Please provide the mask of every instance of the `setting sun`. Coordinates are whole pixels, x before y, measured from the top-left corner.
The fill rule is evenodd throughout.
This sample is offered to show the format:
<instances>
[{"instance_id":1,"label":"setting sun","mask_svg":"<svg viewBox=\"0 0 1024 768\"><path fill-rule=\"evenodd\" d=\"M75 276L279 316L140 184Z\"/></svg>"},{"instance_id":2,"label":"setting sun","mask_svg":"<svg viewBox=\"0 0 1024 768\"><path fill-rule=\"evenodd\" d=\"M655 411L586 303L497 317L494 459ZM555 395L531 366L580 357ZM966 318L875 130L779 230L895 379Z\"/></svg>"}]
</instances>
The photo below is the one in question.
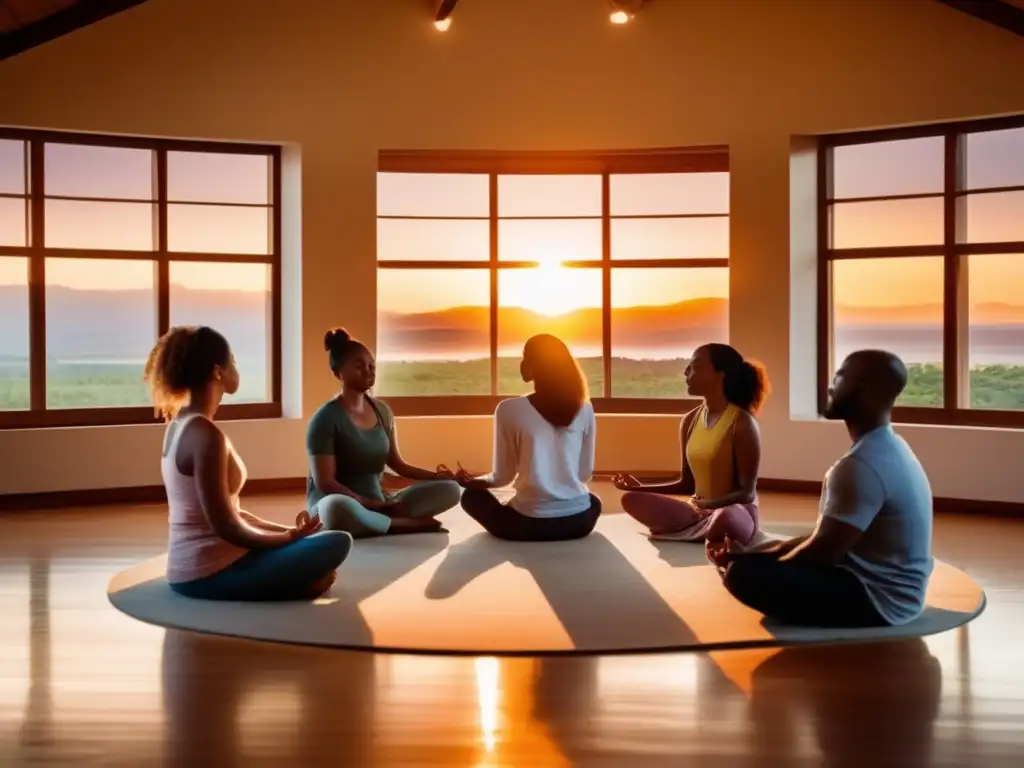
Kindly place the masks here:
<instances>
[{"instance_id":1,"label":"setting sun","mask_svg":"<svg viewBox=\"0 0 1024 768\"><path fill-rule=\"evenodd\" d=\"M601 288L601 274L599 270L568 268L557 262L546 262L535 268L508 270L500 275L500 294L505 305L521 307L547 317L554 317L587 307L600 306Z\"/></svg>"}]
</instances>

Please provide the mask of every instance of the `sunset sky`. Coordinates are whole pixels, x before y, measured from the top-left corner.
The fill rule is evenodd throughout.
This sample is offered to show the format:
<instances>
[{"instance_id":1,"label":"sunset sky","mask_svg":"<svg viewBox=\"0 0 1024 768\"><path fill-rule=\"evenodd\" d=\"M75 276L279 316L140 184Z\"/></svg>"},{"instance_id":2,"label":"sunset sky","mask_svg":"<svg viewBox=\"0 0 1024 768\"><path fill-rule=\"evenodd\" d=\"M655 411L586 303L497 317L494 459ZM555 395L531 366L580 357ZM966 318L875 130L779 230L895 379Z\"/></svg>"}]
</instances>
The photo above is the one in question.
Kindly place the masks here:
<instances>
[{"instance_id":1,"label":"sunset sky","mask_svg":"<svg viewBox=\"0 0 1024 768\"><path fill-rule=\"evenodd\" d=\"M498 284L502 306L522 306L548 315L601 305L600 270L570 270L560 266L563 260L601 259L601 225L600 216L600 176L504 176L499 179L499 217L573 216L582 218L555 220L505 218L499 224L499 254L503 260L540 261L540 269L502 270ZM169 238L172 249L217 252L267 253L269 168L266 157L171 152L168 167L169 209ZM708 214L702 219L612 219L612 259L728 257L729 247L729 179L725 173L614 176L611 181L612 217L641 214ZM378 213L383 216L444 216L464 219L378 219L378 255L381 260L486 260L488 256L488 184L486 175L378 174ZM838 198L942 192L942 138L838 148L835 157L835 194ZM46 185L48 194L144 201L153 198L152 154L148 151L48 144ZM145 202L88 202L53 200L47 203L47 238L49 245L144 250L153 246L152 204ZM942 302L942 259L930 257L888 261L843 262L835 268L836 303L872 307ZM929 244L942 241L942 200L935 199L837 204L834 214L835 247ZM487 305L487 269L452 271L383 270L379 274L381 311L423 312L459 305ZM668 304L695 298L728 296L727 269L656 270L619 269L613 272L613 305ZM971 135L967 141L967 178L969 189L1024 185L1024 129ZM153 282L153 268L144 262L53 260L48 263L48 283L76 288L150 288ZM970 196L964 213L971 242L1024 240L1024 191ZM970 257L970 303L1023 303L1024 254ZM177 263L171 281L193 288L266 291L269 273L265 265ZM0 194L24 194L22 144L0 139ZM0 201L0 245L24 245L24 200L4 196ZM26 260L4 256L0 246L0 284L25 284Z\"/></svg>"}]
</instances>

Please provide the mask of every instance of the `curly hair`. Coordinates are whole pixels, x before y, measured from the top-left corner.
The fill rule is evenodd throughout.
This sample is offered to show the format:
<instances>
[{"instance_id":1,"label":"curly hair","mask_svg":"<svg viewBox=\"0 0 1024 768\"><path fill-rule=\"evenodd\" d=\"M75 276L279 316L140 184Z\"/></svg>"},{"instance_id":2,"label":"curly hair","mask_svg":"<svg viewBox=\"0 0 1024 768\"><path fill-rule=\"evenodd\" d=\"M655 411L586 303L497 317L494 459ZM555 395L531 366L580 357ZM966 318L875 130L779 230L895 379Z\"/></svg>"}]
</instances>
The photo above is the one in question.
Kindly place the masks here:
<instances>
[{"instance_id":1,"label":"curly hair","mask_svg":"<svg viewBox=\"0 0 1024 768\"><path fill-rule=\"evenodd\" d=\"M212 380L215 367L228 365L230 358L230 347L225 337L215 330L205 326L177 326L169 329L157 342L149 354L144 369L144 381L148 384L155 411L167 421L171 420L183 406L188 404L191 393L204 387Z\"/></svg>"}]
</instances>

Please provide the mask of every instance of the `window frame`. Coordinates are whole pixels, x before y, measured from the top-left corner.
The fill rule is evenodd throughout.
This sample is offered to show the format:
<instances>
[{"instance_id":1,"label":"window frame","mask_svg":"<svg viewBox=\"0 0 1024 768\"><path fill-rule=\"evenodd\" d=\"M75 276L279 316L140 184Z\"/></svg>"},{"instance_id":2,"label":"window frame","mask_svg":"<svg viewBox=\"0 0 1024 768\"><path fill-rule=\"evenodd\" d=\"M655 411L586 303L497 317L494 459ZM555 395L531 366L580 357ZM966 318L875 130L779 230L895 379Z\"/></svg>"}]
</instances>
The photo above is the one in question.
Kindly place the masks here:
<instances>
[{"instance_id":1,"label":"window frame","mask_svg":"<svg viewBox=\"0 0 1024 768\"><path fill-rule=\"evenodd\" d=\"M817 292L818 318L817 349L817 404L819 416L824 414L831 377L834 334L832 263L840 260L921 257L943 258L943 372L955 371L955 375L943 375L943 406L897 406L893 412L893 421L906 424L1008 428L1024 428L1024 411L972 408L969 404L969 333L968 258L975 255L1024 254L1024 241L963 243L958 240L966 228L966 200L972 195L1024 191L1024 184L1006 187L966 189L966 136L989 131L1024 128L1024 115L1017 116L827 135L819 139L817 170L817 222L818 256ZM944 138L943 192L844 198L833 197L833 150L838 147L901 140L936 137ZM834 203L942 198L943 202L943 241L938 245L840 248L832 248L831 208Z\"/></svg>"},{"instance_id":2,"label":"window frame","mask_svg":"<svg viewBox=\"0 0 1024 768\"><path fill-rule=\"evenodd\" d=\"M498 394L498 278L501 270L538 267L537 262L500 260L498 249L498 223L523 217L531 220L600 219L602 231L602 254L600 260L569 260L562 263L569 268L600 268L602 275L602 356L604 391L591 397L595 412L605 414L681 414L700 404L697 398L640 398L612 397L611 276L616 268L729 268L730 258L676 259L611 259L611 223L613 219L690 218L713 216L731 218L732 213L612 216L610 210L610 177L619 174L638 174L730 172L728 146L709 146L690 148L600 152L578 151L525 151L513 152L400 150L381 150L378 155L378 173L487 174L489 179L489 259L485 261L376 260L377 274L384 270L414 269L488 270L490 285L490 395L383 396L397 416L450 416L491 415L499 402L514 396ZM602 209L600 216L499 217L498 212L498 177L509 175L601 175ZM377 220L414 218L418 217L378 215ZM471 220L485 217L458 217Z\"/></svg>"},{"instance_id":3,"label":"window frame","mask_svg":"<svg viewBox=\"0 0 1024 768\"><path fill-rule=\"evenodd\" d=\"M270 400L266 402L221 404L217 414L220 420L264 419L282 417L281 315L281 147L277 145L167 139L0 127L0 138L25 142L25 193L28 243L24 246L0 247L0 255L28 258L29 358L30 407L26 410L0 411L0 430L150 424L163 423L152 406L139 406L51 409L46 407L46 258L120 259L152 262L155 272L154 286L157 339L170 328L170 266L172 262L237 263L264 263L270 269L268 335L270 362ZM50 143L151 150L153 154L153 197L147 201L154 206L154 249L145 251L85 248L45 247L45 146ZM206 203L202 204L269 208L269 254L209 253L169 250L168 240L167 154L175 151L241 155L266 155L269 163L269 204ZM108 200L104 198L52 196L48 199ZM109 199L113 202L135 202L130 200Z\"/></svg>"}]
</instances>

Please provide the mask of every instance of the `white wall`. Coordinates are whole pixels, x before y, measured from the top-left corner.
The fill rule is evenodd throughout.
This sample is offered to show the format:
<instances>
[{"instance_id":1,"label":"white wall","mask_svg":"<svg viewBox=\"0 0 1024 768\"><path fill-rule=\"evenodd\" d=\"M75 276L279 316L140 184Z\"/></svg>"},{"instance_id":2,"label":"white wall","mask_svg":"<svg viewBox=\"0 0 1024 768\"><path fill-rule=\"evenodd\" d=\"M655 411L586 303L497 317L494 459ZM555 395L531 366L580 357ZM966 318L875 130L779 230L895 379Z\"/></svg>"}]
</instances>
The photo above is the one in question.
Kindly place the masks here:
<instances>
[{"instance_id":1,"label":"white wall","mask_svg":"<svg viewBox=\"0 0 1024 768\"><path fill-rule=\"evenodd\" d=\"M271 0L151 0L143 5L0 64L0 124L181 137L287 142L303 166L289 177L289 189L301 191L301 228L286 237L286 356L290 415L307 414L333 391L320 343L324 327L342 323L371 343L375 334L375 166L377 149L598 149L730 144L732 163L731 333L734 345L769 365L775 392L763 417L765 477L816 480L847 443L841 427L803 418L813 413L814 298L811 194L799 137L832 131L1003 114L1024 109L1024 77L1024 47L1020 39L928 0L695 0L653 3L629 28L611 27L602 0L494 0L461 3L448 34L435 33L419 0L377 0L354 15L348 3ZM158 427L136 426L0 432L0 491L11 493L158 483ZM1022 431L905 426L940 496L1024 501L1016 473L1024 443ZM598 464L603 469L670 469L677 465L677 421L671 417L601 416ZM402 419L402 451L421 464L456 461L482 469L489 458L490 428L487 418ZM229 424L256 478L304 474L302 419ZM366 286L346 294L343 284Z\"/></svg>"}]
</instances>

